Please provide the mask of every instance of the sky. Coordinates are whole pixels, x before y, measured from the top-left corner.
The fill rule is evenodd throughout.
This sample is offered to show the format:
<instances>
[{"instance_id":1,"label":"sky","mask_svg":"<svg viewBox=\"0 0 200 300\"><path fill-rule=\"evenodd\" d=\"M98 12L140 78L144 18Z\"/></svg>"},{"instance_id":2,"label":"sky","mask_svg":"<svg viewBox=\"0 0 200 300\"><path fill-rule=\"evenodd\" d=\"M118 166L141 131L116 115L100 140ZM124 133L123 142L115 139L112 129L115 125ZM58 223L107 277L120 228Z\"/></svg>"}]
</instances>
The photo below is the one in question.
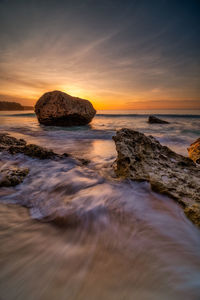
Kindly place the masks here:
<instances>
[{"instance_id":1,"label":"sky","mask_svg":"<svg viewBox=\"0 0 200 300\"><path fill-rule=\"evenodd\" d=\"M0 0L0 101L17 101L24 105L34 105L40 96L47 91L60 90L72 95L90 100L96 109L200 109L200 0L194 0L89 0Z\"/></svg>"}]
</instances>

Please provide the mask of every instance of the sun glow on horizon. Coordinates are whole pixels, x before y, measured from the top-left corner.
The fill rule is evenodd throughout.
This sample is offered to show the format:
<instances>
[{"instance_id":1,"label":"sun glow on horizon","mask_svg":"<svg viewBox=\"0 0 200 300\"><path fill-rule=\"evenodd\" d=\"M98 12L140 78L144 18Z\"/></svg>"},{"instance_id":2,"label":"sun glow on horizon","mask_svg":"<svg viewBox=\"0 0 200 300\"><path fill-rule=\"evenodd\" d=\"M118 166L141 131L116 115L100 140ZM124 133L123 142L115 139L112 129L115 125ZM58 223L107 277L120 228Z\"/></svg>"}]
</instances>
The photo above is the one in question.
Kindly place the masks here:
<instances>
[{"instance_id":1,"label":"sun glow on horizon","mask_svg":"<svg viewBox=\"0 0 200 300\"><path fill-rule=\"evenodd\" d=\"M73 96L90 100L96 109L172 109L176 108L185 109L200 109L199 65L200 57L198 44L199 40L199 16L197 12L196 2L192 4L183 4L181 8L167 1L159 1L153 10L150 1L146 1L146 5L139 4L138 10L132 3L129 11L124 1L120 6L117 0L107 1L105 8L102 0L98 6L86 3L77 7L74 1L71 5L68 1L50 1L47 6L43 6L36 0L32 6L26 1L0 1L0 24L2 29L0 33L1 43L0 80L0 101L15 101L25 105L34 105L41 95L46 92L56 90L63 91ZM192 5L192 13L188 8ZM56 22L51 22L53 17Z\"/></svg>"},{"instance_id":2,"label":"sun glow on horizon","mask_svg":"<svg viewBox=\"0 0 200 300\"><path fill-rule=\"evenodd\" d=\"M78 97L80 98L89 100L93 105L96 110L137 110L166 109L195 109L200 110L200 99L193 100L181 99L157 99L153 100L143 97L141 99L139 94L137 98L135 94L131 99L131 96L127 95L115 94L116 96L112 94L106 93L105 94L97 91L95 96L92 95L96 93L94 91L90 93L77 85L62 85L40 90L32 88L30 89L21 87L18 89L16 88L10 91L10 93L0 95L0 101L11 101L18 102L23 105L34 106L37 101L44 93L49 92L54 90L58 90L66 93L74 97ZM119 95L120 95L120 102L118 98Z\"/></svg>"}]
</instances>

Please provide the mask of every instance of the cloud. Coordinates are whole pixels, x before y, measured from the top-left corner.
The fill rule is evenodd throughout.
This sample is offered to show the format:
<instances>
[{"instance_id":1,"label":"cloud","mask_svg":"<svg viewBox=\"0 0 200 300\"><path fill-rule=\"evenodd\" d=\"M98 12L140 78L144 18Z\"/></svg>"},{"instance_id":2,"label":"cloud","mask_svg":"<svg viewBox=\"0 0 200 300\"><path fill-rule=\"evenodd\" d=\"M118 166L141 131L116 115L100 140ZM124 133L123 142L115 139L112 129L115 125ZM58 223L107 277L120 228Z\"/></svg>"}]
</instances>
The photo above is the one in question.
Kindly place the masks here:
<instances>
[{"instance_id":1,"label":"cloud","mask_svg":"<svg viewBox=\"0 0 200 300\"><path fill-rule=\"evenodd\" d=\"M126 106L128 101L134 99L149 101L154 98L159 99L167 99L169 105L173 105L172 99L180 99L179 105L187 99L198 99L200 91L199 83L200 79L200 55L199 50L200 44L198 10L199 6L196 1L184 2L180 7L180 1L149 1L145 0L135 1L104 0L100 1L62 1L46 0L25 1L1 1L0 24L2 29L0 33L0 87L3 94L15 97L28 98L34 102L40 94L48 90L58 89L73 90L79 92L78 96L87 96L102 104L109 101L113 105Z\"/></svg>"},{"instance_id":2,"label":"cloud","mask_svg":"<svg viewBox=\"0 0 200 300\"><path fill-rule=\"evenodd\" d=\"M154 100L148 99L150 100L140 101L133 101L127 102L125 103L126 107L127 108L132 109L140 107L142 109L155 109L159 108L164 109L180 109L180 107L183 109L195 109L200 110L200 99L196 100L191 100L193 99L187 100L181 100L183 99L176 100L166 99L158 100Z\"/></svg>"}]
</instances>

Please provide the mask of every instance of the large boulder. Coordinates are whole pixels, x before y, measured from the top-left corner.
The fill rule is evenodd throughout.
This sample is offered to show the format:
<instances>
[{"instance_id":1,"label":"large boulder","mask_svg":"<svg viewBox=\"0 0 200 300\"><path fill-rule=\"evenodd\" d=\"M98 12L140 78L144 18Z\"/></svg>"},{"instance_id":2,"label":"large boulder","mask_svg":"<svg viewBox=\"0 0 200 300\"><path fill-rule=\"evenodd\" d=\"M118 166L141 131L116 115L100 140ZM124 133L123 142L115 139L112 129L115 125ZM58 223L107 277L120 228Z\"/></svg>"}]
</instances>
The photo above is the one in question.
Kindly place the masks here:
<instances>
[{"instance_id":1,"label":"large boulder","mask_svg":"<svg viewBox=\"0 0 200 300\"><path fill-rule=\"evenodd\" d=\"M200 169L192 160L181 155L177 154L165 146L162 146L153 136L146 136L139 132L128 129L120 129L113 138L115 142L118 155L114 166L116 174L120 177L141 181L148 181L151 185L152 189L156 191L170 196L182 205L187 216L196 224L200 226L200 188L199 183L200 173Z\"/></svg>"},{"instance_id":2,"label":"large boulder","mask_svg":"<svg viewBox=\"0 0 200 300\"><path fill-rule=\"evenodd\" d=\"M51 92L46 92L37 102L35 106L35 112L40 123L45 125L62 126L84 125L89 123L92 120L96 113L96 111L88 100L80 99L82 98L73 97L63 92L59 91L55 91Z\"/></svg>"},{"instance_id":3,"label":"large boulder","mask_svg":"<svg viewBox=\"0 0 200 300\"><path fill-rule=\"evenodd\" d=\"M148 121L148 123L153 124L168 124L170 123L166 121L158 118L158 117L151 115L150 114Z\"/></svg>"},{"instance_id":4,"label":"large boulder","mask_svg":"<svg viewBox=\"0 0 200 300\"><path fill-rule=\"evenodd\" d=\"M200 138L199 138L193 143L192 143L188 149L189 157L196 163L200 164Z\"/></svg>"}]
</instances>

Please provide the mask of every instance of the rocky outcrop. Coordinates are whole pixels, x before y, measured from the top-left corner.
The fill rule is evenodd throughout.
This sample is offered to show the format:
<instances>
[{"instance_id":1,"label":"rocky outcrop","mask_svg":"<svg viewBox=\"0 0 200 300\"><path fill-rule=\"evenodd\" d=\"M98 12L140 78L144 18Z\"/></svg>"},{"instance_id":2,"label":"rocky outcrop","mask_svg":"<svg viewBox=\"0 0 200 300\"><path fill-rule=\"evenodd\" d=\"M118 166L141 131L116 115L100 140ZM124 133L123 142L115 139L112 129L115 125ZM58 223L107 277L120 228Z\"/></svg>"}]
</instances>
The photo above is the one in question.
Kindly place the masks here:
<instances>
[{"instance_id":1,"label":"rocky outcrop","mask_svg":"<svg viewBox=\"0 0 200 300\"><path fill-rule=\"evenodd\" d=\"M189 156L195 163L200 164L200 138L199 138L193 143L192 143L188 149Z\"/></svg>"},{"instance_id":2,"label":"rocky outcrop","mask_svg":"<svg viewBox=\"0 0 200 300\"><path fill-rule=\"evenodd\" d=\"M35 112L40 123L45 125L62 126L84 125L89 123L93 118L95 116L96 112L91 103L87 100L81 99L82 98L73 97L63 92L59 91L49 92L44 94L37 102L35 106Z\"/></svg>"},{"instance_id":3,"label":"rocky outcrop","mask_svg":"<svg viewBox=\"0 0 200 300\"><path fill-rule=\"evenodd\" d=\"M9 148L12 147L22 147L26 145L26 142L22 139L17 139L13 137L6 133L0 133L0 151L4 150L8 150L9 152Z\"/></svg>"},{"instance_id":4,"label":"rocky outcrop","mask_svg":"<svg viewBox=\"0 0 200 300\"><path fill-rule=\"evenodd\" d=\"M58 157L60 157L61 156L55 153L51 150L46 149L40 146L32 144L27 144L25 140L21 139L17 139L5 133L1 133L0 136L0 151L4 151L3 150L7 151L11 154L23 153L24 154L28 156L33 158L46 159L50 159ZM64 153L65 157L68 155Z\"/></svg>"},{"instance_id":5,"label":"rocky outcrop","mask_svg":"<svg viewBox=\"0 0 200 300\"><path fill-rule=\"evenodd\" d=\"M90 162L91 161L82 157L81 158L77 157L72 157L70 154L66 153L60 154L56 153L53 151L34 144L27 144L25 140L13 137L6 133L0 133L0 152L5 151L9 152L10 154L14 155L18 153L21 153L28 156L32 158L43 159L63 159L70 158L72 161L78 165L85 166L89 164Z\"/></svg>"},{"instance_id":6,"label":"rocky outcrop","mask_svg":"<svg viewBox=\"0 0 200 300\"><path fill-rule=\"evenodd\" d=\"M169 124L169 122L163 120L151 115L150 117L149 115L148 123L153 124Z\"/></svg>"},{"instance_id":7,"label":"rocky outcrop","mask_svg":"<svg viewBox=\"0 0 200 300\"><path fill-rule=\"evenodd\" d=\"M15 186L23 182L24 178L26 177L29 172L30 171L26 168L19 168L14 166L8 167L2 167L0 170L0 187L6 187Z\"/></svg>"},{"instance_id":8,"label":"rocky outcrop","mask_svg":"<svg viewBox=\"0 0 200 300\"><path fill-rule=\"evenodd\" d=\"M143 181L147 181L150 183L153 190L167 195L179 202L184 208L186 215L196 224L200 226L200 188L199 184L200 176L200 169L192 160L181 155L177 154L165 146L162 146L153 136L146 136L139 132L128 129L120 129L113 138L115 142L118 156L114 166L116 174L120 177L125 178L129 178L133 180Z\"/></svg>"}]
</instances>

